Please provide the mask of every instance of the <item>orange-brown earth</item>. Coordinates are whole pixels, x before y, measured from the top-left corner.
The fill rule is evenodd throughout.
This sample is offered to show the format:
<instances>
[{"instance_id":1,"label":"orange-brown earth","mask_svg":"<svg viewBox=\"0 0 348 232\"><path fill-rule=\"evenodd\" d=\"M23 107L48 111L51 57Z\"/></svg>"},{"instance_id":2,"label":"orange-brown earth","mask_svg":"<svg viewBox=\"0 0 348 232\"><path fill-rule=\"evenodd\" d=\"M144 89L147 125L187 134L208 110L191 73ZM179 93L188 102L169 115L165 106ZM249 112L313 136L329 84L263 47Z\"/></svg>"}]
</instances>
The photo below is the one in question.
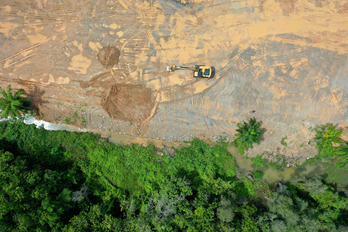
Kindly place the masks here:
<instances>
[{"instance_id":1,"label":"orange-brown earth","mask_svg":"<svg viewBox=\"0 0 348 232\"><path fill-rule=\"evenodd\" d=\"M255 116L266 130L263 142L249 152L251 157L264 152L292 157L307 157L315 154L315 148L307 143L314 133L309 129L319 124L330 123L339 124L345 128L348 124L348 78L348 0L244 0L238 1L216 0L205 1L197 0L148 0L58 0L19 1L1 0L0 9L0 87L11 84L14 89L24 88L45 120L58 123L68 122L92 129L165 140L184 141L196 137L215 140L220 136L230 137L235 133L236 123ZM211 79L193 79L191 71L166 72L166 65L189 65L202 64L214 66L217 74ZM282 146L280 142L287 135L286 146ZM248 112L255 110L254 115Z\"/></svg>"}]
</instances>

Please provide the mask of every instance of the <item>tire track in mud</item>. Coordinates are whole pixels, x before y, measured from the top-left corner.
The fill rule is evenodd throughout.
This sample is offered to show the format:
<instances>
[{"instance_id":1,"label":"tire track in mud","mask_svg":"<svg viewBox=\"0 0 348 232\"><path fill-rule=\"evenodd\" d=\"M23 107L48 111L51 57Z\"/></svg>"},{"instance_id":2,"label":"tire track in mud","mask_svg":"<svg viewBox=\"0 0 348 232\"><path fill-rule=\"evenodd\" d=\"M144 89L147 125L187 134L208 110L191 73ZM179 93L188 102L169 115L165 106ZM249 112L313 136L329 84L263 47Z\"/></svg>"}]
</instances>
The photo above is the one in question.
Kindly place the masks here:
<instances>
[{"instance_id":1,"label":"tire track in mud","mask_svg":"<svg viewBox=\"0 0 348 232\"><path fill-rule=\"evenodd\" d=\"M158 107L160 102L161 102L161 95L160 91L157 91L155 102L155 103L152 109L151 109L149 117L144 120L139 124L143 125L147 123L154 117L157 112Z\"/></svg>"}]
</instances>

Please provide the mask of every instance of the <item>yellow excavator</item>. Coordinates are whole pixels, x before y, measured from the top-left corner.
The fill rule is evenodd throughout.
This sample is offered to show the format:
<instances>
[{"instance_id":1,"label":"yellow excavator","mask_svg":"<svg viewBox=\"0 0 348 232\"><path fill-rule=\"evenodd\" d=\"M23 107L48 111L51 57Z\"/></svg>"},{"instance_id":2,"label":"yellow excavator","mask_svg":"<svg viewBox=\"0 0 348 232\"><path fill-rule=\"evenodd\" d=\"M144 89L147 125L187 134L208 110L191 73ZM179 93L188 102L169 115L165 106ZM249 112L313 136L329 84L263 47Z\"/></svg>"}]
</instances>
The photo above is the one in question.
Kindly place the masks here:
<instances>
[{"instance_id":1,"label":"yellow excavator","mask_svg":"<svg viewBox=\"0 0 348 232\"><path fill-rule=\"evenodd\" d=\"M185 70L185 69L193 71L193 77L196 78L207 78L209 79L213 77L214 68L210 66L200 65L196 65L192 67L176 66L167 66L167 71L169 72L177 70Z\"/></svg>"}]
</instances>

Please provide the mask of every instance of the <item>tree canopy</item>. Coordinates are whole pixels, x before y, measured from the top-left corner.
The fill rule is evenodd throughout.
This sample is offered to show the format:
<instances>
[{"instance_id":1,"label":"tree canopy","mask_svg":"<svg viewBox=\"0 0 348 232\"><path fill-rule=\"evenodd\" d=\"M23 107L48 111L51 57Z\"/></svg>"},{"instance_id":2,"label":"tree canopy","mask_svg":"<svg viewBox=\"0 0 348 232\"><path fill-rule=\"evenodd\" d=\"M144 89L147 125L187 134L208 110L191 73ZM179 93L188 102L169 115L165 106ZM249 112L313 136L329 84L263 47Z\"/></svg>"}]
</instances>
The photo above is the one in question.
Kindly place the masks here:
<instances>
[{"instance_id":1,"label":"tree canopy","mask_svg":"<svg viewBox=\"0 0 348 232\"><path fill-rule=\"evenodd\" d=\"M152 145L146 147L139 145L117 146L89 133L81 133L61 131L47 131L42 128L37 129L32 125L27 125L19 122L0 122L0 231L7 231L235 231L348 231L347 195L327 182L320 176L296 178L289 182L279 182L272 184L261 182L262 178L254 179L243 175L235 160L226 150L227 143L223 141L212 145L196 139L176 150L174 158L158 152Z\"/></svg>"}]
</instances>

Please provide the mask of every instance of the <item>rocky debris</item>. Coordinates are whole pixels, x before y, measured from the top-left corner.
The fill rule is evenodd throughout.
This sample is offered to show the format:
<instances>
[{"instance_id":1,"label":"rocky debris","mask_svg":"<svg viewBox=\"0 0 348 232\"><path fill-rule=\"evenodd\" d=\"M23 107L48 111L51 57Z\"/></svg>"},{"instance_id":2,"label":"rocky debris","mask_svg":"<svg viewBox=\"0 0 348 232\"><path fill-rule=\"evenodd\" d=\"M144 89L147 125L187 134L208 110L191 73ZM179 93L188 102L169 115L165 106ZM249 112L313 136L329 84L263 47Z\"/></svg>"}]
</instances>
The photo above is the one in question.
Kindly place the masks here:
<instances>
[{"instance_id":1,"label":"rocky debris","mask_svg":"<svg viewBox=\"0 0 348 232\"><path fill-rule=\"evenodd\" d=\"M285 158L283 155L280 159L280 161L278 163L279 166L283 166L282 165L285 160Z\"/></svg>"},{"instance_id":2,"label":"rocky debris","mask_svg":"<svg viewBox=\"0 0 348 232\"><path fill-rule=\"evenodd\" d=\"M285 164L286 167L295 167L305 162L309 157L300 157L302 156L292 157L283 155L278 152L273 152L273 153L266 151L263 153L263 157L266 161L266 163L277 163L277 165L282 166Z\"/></svg>"},{"instance_id":3,"label":"rocky debris","mask_svg":"<svg viewBox=\"0 0 348 232\"><path fill-rule=\"evenodd\" d=\"M253 177L252 172L250 170L239 168L238 170L237 168L236 174L237 178L242 180L246 178L247 178L254 182L256 181Z\"/></svg>"},{"instance_id":4,"label":"rocky debris","mask_svg":"<svg viewBox=\"0 0 348 232\"><path fill-rule=\"evenodd\" d=\"M171 147L164 145L161 151L165 153L167 155L168 155L173 158L175 155L175 149L174 149Z\"/></svg>"}]
</instances>

